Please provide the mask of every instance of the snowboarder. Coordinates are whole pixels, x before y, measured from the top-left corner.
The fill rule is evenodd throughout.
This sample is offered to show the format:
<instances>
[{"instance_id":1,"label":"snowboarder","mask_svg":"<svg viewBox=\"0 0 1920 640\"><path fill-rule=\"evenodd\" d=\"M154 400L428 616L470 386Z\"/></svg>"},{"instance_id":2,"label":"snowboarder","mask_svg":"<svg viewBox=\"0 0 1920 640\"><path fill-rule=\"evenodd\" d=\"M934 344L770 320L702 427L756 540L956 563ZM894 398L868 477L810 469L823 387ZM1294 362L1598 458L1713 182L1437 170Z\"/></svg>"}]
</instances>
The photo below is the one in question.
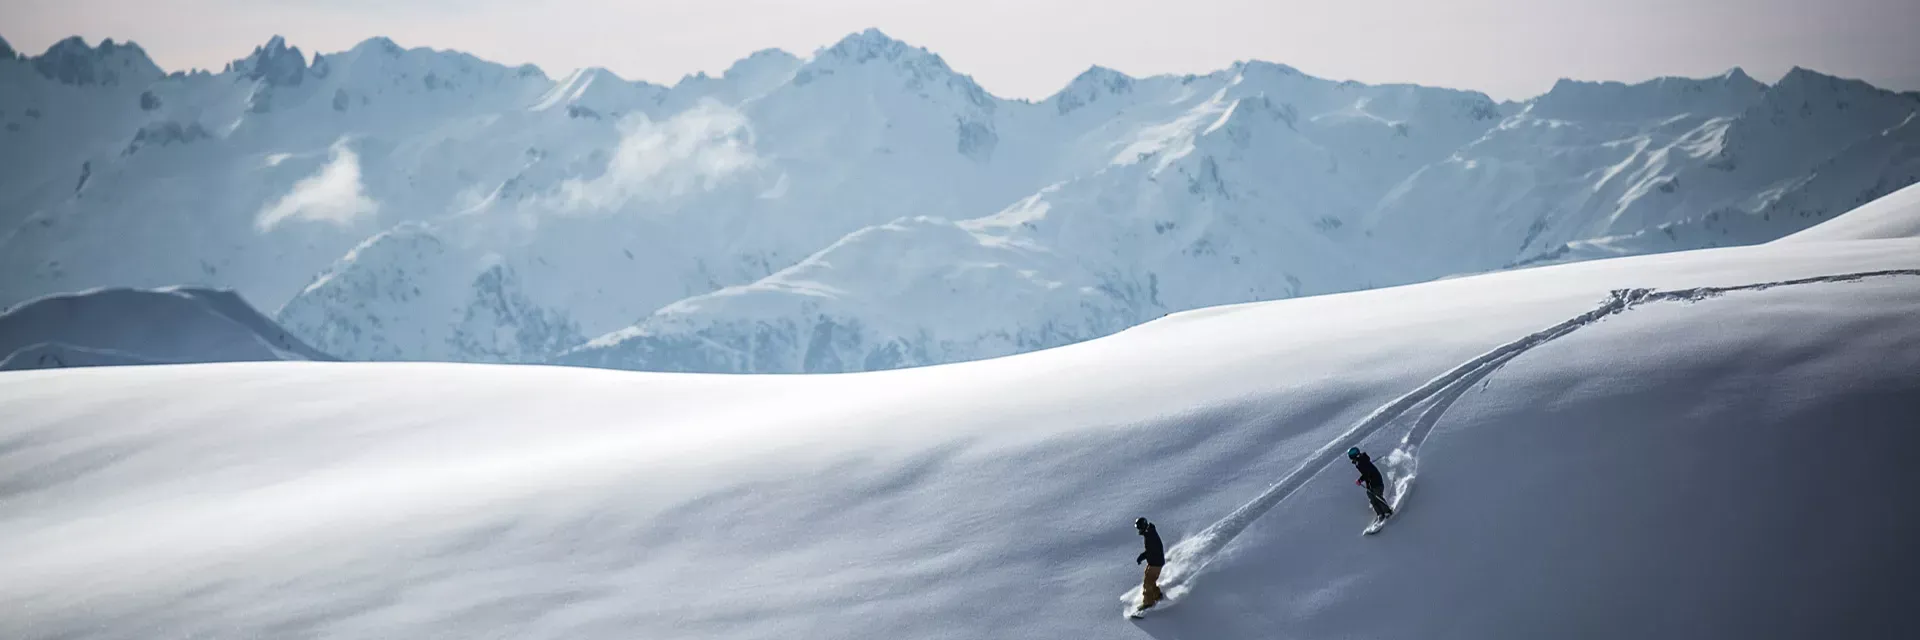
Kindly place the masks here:
<instances>
[{"instance_id":1,"label":"snowboarder","mask_svg":"<svg viewBox=\"0 0 1920 640\"><path fill-rule=\"evenodd\" d=\"M1142 598L1138 610L1143 611L1154 606L1163 598L1158 582L1159 576L1166 561L1163 543L1157 532L1155 525L1142 517L1135 520L1136 532L1144 538L1145 549L1136 557L1136 564L1145 563L1142 587Z\"/></svg>"},{"instance_id":2,"label":"snowboarder","mask_svg":"<svg viewBox=\"0 0 1920 640\"><path fill-rule=\"evenodd\" d=\"M1380 471L1370 460L1370 456L1355 446L1347 450L1347 456L1361 474L1356 483L1366 489L1371 507L1375 514L1377 521L1383 521L1392 515L1393 511L1383 498L1385 486L1384 479Z\"/></svg>"}]
</instances>

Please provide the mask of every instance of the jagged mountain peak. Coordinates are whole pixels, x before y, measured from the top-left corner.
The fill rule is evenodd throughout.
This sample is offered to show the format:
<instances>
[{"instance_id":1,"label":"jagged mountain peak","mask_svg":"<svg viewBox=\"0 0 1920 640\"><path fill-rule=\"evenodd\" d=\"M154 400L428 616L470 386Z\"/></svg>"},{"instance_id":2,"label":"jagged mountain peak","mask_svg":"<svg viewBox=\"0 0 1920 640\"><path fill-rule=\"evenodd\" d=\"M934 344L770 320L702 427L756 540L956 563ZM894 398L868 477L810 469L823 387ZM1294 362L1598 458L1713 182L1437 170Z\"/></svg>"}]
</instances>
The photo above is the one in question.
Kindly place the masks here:
<instances>
[{"instance_id":1,"label":"jagged mountain peak","mask_svg":"<svg viewBox=\"0 0 1920 640\"><path fill-rule=\"evenodd\" d=\"M163 75L159 68L138 45L131 42L117 44L111 38L103 39L98 47L89 46L79 35L57 41L40 56L29 58L37 72L43 76L64 84L79 85L118 85L124 80L134 83L150 81Z\"/></svg>"},{"instance_id":2,"label":"jagged mountain peak","mask_svg":"<svg viewBox=\"0 0 1920 640\"><path fill-rule=\"evenodd\" d=\"M1227 69L1207 76L1230 79L1232 83L1256 90L1266 90L1292 92L1304 89L1316 92L1341 86L1354 87L1365 87L1369 85L1350 81L1343 83L1305 73L1290 65L1259 60L1236 61Z\"/></svg>"},{"instance_id":3,"label":"jagged mountain peak","mask_svg":"<svg viewBox=\"0 0 1920 640\"><path fill-rule=\"evenodd\" d=\"M929 59L944 69L945 63L936 55L921 47L915 47L903 41L890 37L876 28L869 28L863 31L848 35L835 44L823 51L819 57L841 59L861 64L876 59L899 61L905 58Z\"/></svg>"},{"instance_id":4,"label":"jagged mountain peak","mask_svg":"<svg viewBox=\"0 0 1920 640\"><path fill-rule=\"evenodd\" d=\"M1728 76L1700 79L1673 77L1662 77L1635 83L1615 81L1587 81L1562 78L1541 98L1548 100L1584 97L1591 98L1603 92L1614 92L1618 93L1635 92L1646 94L1683 92L1718 84L1730 84L1724 81ZM1756 82L1752 86L1763 86Z\"/></svg>"},{"instance_id":5,"label":"jagged mountain peak","mask_svg":"<svg viewBox=\"0 0 1920 640\"><path fill-rule=\"evenodd\" d=\"M940 56L923 47L917 47L893 38L874 28L850 35L815 56L812 65L862 65L877 61L884 61L922 78L939 77L962 78L968 83L972 83L972 79L951 69Z\"/></svg>"},{"instance_id":6,"label":"jagged mountain peak","mask_svg":"<svg viewBox=\"0 0 1920 640\"><path fill-rule=\"evenodd\" d=\"M1722 158L1718 166L1724 170L1760 165L1803 166L1807 159L1764 151L1765 139L1805 151L1820 150L1807 155L1818 157L1837 152L1859 136L1876 135L1911 116L1920 105L1902 95L1875 87L1863 81L1838 77L1796 66L1749 104L1729 131L1720 152Z\"/></svg>"},{"instance_id":7,"label":"jagged mountain peak","mask_svg":"<svg viewBox=\"0 0 1920 640\"><path fill-rule=\"evenodd\" d=\"M1063 92L1084 89L1096 90L1108 93L1122 93L1130 90L1136 82L1135 78L1122 72L1103 66L1093 65L1074 78Z\"/></svg>"},{"instance_id":8,"label":"jagged mountain peak","mask_svg":"<svg viewBox=\"0 0 1920 640\"><path fill-rule=\"evenodd\" d=\"M1105 96L1123 94L1131 92L1136 82L1134 78L1118 71L1095 64L1074 78L1066 87L1048 99L1055 104L1059 113L1063 115L1079 109L1084 106L1100 101Z\"/></svg>"},{"instance_id":9,"label":"jagged mountain peak","mask_svg":"<svg viewBox=\"0 0 1920 640\"><path fill-rule=\"evenodd\" d=\"M1818 80L1838 80L1838 77L1823 73L1803 66L1795 65L1784 74L1779 84L1784 84L1794 82L1808 82Z\"/></svg>"},{"instance_id":10,"label":"jagged mountain peak","mask_svg":"<svg viewBox=\"0 0 1920 640\"><path fill-rule=\"evenodd\" d=\"M1764 114L1771 119L1790 114L1802 119L1816 117L1825 113L1839 120L1862 122L1888 118L1898 119L1897 115L1914 111L1919 105L1895 92L1875 87L1863 81L1835 76L1796 66L1764 92L1764 97L1750 106L1750 113L1757 116Z\"/></svg>"},{"instance_id":11,"label":"jagged mountain peak","mask_svg":"<svg viewBox=\"0 0 1920 640\"><path fill-rule=\"evenodd\" d=\"M942 86L975 109L991 113L996 107L997 99L988 93L969 76L954 71L937 55L922 47L916 47L890 37L876 29L868 29L848 36L833 46L822 50L794 72L792 86L805 86L823 78L846 74L875 79L888 76L900 77L907 89L928 95L927 88Z\"/></svg>"},{"instance_id":12,"label":"jagged mountain peak","mask_svg":"<svg viewBox=\"0 0 1920 640\"><path fill-rule=\"evenodd\" d=\"M1671 76L1659 77L1635 83L1616 81L1587 81L1561 77L1549 92L1535 99L1594 98L1605 92L1650 94L1695 93L1719 89L1736 92L1755 93L1765 88L1765 84L1754 79L1738 66L1717 76L1698 78Z\"/></svg>"},{"instance_id":13,"label":"jagged mountain peak","mask_svg":"<svg viewBox=\"0 0 1920 640\"><path fill-rule=\"evenodd\" d=\"M1833 94L1848 93L1871 94L1890 94L1891 92L1877 88L1864 81L1827 74L1804 67L1794 66L1782 78L1771 87L1771 93L1795 95L1804 94Z\"/></svg>"},{"instance_id":14,"label":"jagged mountain peak","mask_svg":"<svg viewBox=\"0 0 1920 640\"><path fill-rule=\"evenodd\" d=\"M289 86L301 84L308 68L306 57L298 47L289 47L282 36L275 35L264 44L256 47L248 56L234 61L227 66L227 71L252 80L261 80L272 86Z\"/></svg>"},{"instance_id":15,"label":"jagged mountain peak","mask_svg":"<svg viewBox=\"0 0 1920 640\"><path fill-rule=\"evenodd\" d=\"M1767 86L1746 75L1743 70L1735 69L1718 76L1704 78L1662 77L1635 83L1612 81L1585 81L1562 78L1546 93L1530 101L1528 112L1535 117L1558 119L1622 120L1688 114L1711 117L1737 114L1762 96L1767 90Z\"/></svg>"},{"instance_id":16,"label":"jagged mountain peak","mask_svg":"<svg viewBox=\"0 0 1920 640\"><path fill-rule=\"evenodd\" d=\"M1228 84L1238 86L1238 91L1251 92L1264 91L1278 95L1287 95L1287 101L1310 102L1315 101L1311 96L1332 96L1329 92L1341 88L1352 89L1367 88L1373 86L1353 81L1336 81L1305 73L1290 65L1259 60L1237 61L1226 69L1206 77L1228 80Z\"/></svg>"},{"instance_id":17,"label":"jagged mountain peak","mask_svg":"<svg viewBox=\"0 0 1920 640\"><path fill-rule=\"evenodd\" d=\"M78 53L92 54L95 49L80 36L76 35L59 40L50 46L41 56L80 54ZM113 46L111 38L102 41L102 48L107 48Z\"/></svg>"},{"instance_id":18,"label":"jagged mountain peak","mask_svg":"<svg viewBox=\"0 0 1920 640\"><path fill-rule=\"evenodd\" d=\"M1075 77L1071 84L1096 83L1106 84L1123 83L1129 83L1133 81L1133 77L1125 73L1111 68L1096 64L1091 66Z\"/></svg>"}]
</instances>

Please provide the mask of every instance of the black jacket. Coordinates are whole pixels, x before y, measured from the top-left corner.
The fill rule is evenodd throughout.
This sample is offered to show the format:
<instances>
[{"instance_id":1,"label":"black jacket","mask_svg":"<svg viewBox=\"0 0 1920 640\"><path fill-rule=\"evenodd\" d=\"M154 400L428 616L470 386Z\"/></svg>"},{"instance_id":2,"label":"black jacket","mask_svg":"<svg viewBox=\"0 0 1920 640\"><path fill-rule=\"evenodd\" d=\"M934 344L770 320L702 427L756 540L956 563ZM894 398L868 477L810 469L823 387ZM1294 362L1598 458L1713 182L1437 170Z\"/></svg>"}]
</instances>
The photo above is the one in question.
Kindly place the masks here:
<instances>
[{"instance_id":1,"label":"black jacket","mask_svg":"<svg viewBox=\"0 0 1920 640\"><path fill-rule=\"evenodd\" d=\"M1166 562L1163 543L1157 532L1157 528L1149 524L1144 530L1140 530L1139 534L1144 537L1145 549L1136 559L1136 563L1144 562L1151 566L1164 566Z\"/></svg>"},{"instance_id":2,"label":"black jacket","mask_svg":"<svg viewBox=\"0 0 1920 640\"><path fill-rule=\"evenodd\" d=\"M1384 481L1378 468L1372 463L1368 454L1362 453L1358 456L1351 459L1356 468L1361 474L1360 480L1370 488L1376 490L1384 486Z\"/></svg>"}]
</instances>

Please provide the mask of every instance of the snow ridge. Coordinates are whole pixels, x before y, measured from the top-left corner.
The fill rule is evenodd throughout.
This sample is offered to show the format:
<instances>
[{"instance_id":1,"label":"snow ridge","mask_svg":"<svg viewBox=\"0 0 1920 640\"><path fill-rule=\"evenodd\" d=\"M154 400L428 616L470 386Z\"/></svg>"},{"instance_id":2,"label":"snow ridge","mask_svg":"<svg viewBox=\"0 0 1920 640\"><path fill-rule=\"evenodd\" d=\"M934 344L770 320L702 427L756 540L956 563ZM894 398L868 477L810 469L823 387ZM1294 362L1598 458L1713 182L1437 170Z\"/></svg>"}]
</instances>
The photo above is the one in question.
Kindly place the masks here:
<instances>
[{"instance_id":1,"label":"snow ridge","mask_svg":"<svg viewBox=\"0 0 1920 640\"><path fill-rule=\"evenodd\" d=\"M1781 239L1775 242L1803 242L1920 237L1920 185L1913 185L1847 213L1831 221Z\"/></svg>"},{"instance_id":2,"label":"snow ridge","mask_svg":"<svg viewBox=\"0 0 1920 640\"><path fill-rule=\"evenodd\" d=\"M1920 269L1890 269L1738 285L1658 291L1650 289L1619 289L1590 311L1502 345L1440 374L1421 386L1374 410L1338 437L1322 446L1291 472L1257 496L1213 524L1169 549L1167 570L1162 579L1163 589L1170 598L1178 598L1190 591L1196 578L1239 534L1342 456L1348 448L1357 446L1422 405L1428 405L1386 460L1394 481L1388 499L1397 509L1410 489L1417 469L1417 452L1441 416L1466 390L1524 352L1610 317L1648 303L1668 301L1694 302L1730 293L1812 284L1856 282L1864 279L1920 275ZM1137 586L1121 596L1122 602L1139 602L1141 588Z\"/></svg>"},{"instance_id":3,"label":"snow ridge","mask_svg":"<svg viewBox=\"0 0 1920 640\"><path fill-rule=\"evenodd\" d=\"M136 364L288 360L332 361L337 359L311 347L256 310L239 295L231 291L184 287L150 290L111 288L43 297L0 311L0 370Z\"/></svg>"}]
</instances>

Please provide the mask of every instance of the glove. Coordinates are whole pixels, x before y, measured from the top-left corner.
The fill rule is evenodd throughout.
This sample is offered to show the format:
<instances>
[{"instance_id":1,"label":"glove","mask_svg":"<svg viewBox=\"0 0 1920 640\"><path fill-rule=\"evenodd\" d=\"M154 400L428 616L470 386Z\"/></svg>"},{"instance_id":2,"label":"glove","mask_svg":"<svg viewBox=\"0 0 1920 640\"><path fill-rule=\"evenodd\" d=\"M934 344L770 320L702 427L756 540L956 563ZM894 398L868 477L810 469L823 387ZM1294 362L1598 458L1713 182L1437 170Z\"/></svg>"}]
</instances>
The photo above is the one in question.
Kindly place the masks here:
<instances>
[{"instance_id":1,"label":"glove","mask_svg":"<svg viewBox=\"0 0 1920 640\"><path fill-rule=\"evenodd\" d=\"M1136 565L1143 563L1146 558L1146 555L1143 551L1136 559Z\"/></svg>"}]
</instances>

